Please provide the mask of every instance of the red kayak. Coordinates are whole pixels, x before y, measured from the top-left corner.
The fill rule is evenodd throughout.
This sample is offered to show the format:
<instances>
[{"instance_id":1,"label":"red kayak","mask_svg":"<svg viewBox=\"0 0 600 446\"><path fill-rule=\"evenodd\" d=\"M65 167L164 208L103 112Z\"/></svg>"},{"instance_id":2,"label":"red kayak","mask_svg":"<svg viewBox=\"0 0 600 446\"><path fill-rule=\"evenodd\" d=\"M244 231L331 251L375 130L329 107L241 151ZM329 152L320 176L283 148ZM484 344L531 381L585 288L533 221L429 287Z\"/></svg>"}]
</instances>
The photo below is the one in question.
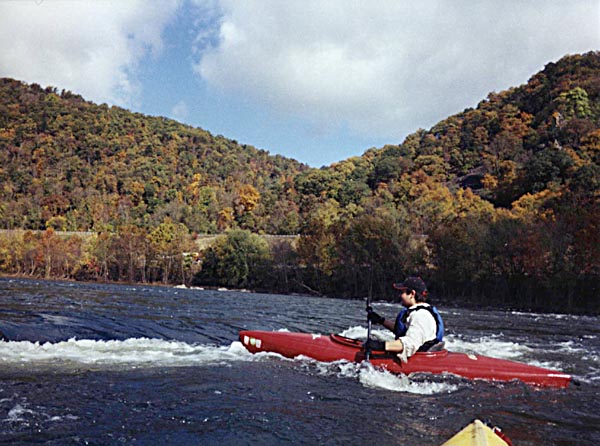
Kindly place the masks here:
<instances>
[{"instance_id":1,"label":"red kayak","mask_svg":"<svg viewBox=\"0 0 600 446\"><path fill-rule=\"evenodd\" d=\"M570 375L548 369L507 360L478 355L452 352L441 350L432 352L419 352L410 357L407 363L403 363L392 353L372 351L369 359L373 366L385 369L392 373L409 375L415 373L451 374L470 379L480 379L498 381L506 381L519 380L532 385L566 388L571 380ZM301 355L325 362L344 360L352 362L362 362L365 358L365 351L362 347L363 341L349 338L334 334L328 335L321 335L301 333L254 331L240 331L239 339L250 353L273 352L289 358L294 358Z\"/></svg>"}]
</instances>

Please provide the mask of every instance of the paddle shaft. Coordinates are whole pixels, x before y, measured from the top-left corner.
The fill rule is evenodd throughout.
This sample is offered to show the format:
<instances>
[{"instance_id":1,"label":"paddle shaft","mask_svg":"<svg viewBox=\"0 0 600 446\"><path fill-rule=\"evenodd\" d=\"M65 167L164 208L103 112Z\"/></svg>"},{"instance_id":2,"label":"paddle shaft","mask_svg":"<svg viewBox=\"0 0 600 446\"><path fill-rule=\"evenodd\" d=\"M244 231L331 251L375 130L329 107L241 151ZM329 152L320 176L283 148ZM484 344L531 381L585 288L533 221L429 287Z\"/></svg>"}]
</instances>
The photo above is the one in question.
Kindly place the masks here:
<instances>
[{"instance_id":1,"label":"paddle shaft","mask_svg":"<svg viewBox=\"0 0 600 446\"><path fill-rule=\"evenodd\" d=\"M367 299L367 342L369 341L371 336L372 324L371 320L368 316L369 316L369 310L371 309L372 291L372 280L373 276L372 265L371 265L369 277L369 290ZM369 362L371 352L369 348L366 348L365 355L365 359Z\"/></svg>"}]
</instances>

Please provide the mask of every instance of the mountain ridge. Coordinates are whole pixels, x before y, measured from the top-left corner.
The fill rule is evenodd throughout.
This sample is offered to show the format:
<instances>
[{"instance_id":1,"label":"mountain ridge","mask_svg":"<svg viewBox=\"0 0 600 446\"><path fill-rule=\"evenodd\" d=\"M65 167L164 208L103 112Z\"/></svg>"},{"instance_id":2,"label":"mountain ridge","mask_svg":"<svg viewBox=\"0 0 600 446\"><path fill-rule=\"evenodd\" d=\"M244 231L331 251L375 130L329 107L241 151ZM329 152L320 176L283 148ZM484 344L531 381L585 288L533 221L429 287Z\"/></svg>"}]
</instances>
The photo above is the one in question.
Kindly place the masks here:
<instances>
[{"instance_id":1,"label":"mountain ridge","mask_svg":"<svg viewBox=\"0 0 600 446\"><path fill-rule=\"evenodd\" d=\"M365 276L381 296L391 295L386 285L411 272L425 275L441 295L487 296L491 302L515 301L517 291L531 308L566 301L569 308L597 305L600 270L599 202L600 198L600 52L590 52L553 61L523 85L489 95L477 105L408 135L403 142L366 150L363 154L318 169L166 118L150 117L115 107L93 104L70 92L9 79L0 79L0 227L18 229L95 232L114 253L102 251L102 243L82 249L89 256L55 265L43 256L51 234L6 241L0 248L1 270L115 279L185 281L187 265L178 272L169 261L190 249L183 241L190 233L225 234L226 240L203 254L202 270L195 277L198 282L290 292L309 289L320 293L354 297L366 294ZM299 235L296 247L269 247L244 233ZM258 255L255 264L243 259L233 268L242 245ZM536 289L541 288L550 298L544 301ZM23 251L13 255L10 248L19 245ZM122 256L135 245L135 255Z\"/></svg>"},{"instance_id":2,"label":"mountain ridge","mask_svg":"<svg viewBox=\"0 0 600 446\"><path fill-rule=\"evenodd\" d=\"M457 187L469 187L497 206L508 207L523 194L538 192L532 177L515 178L519 169L525 173L526 165L513 165L552 144L570 144L591 126L598 115L600 89L596 74L600 71L598 52L568 56L555 63L550 63L525 84L499 93L492 93L477 105L440 121L429 130L420 129L409 135L401 144L369 149L362 156L350 158L319 169L311 168L295 160L267 152L168 118L148 116L105 104L97 105L73 93L7 79L1 79L0 126L3 145L8 149L1 160L6 167L1 178L6 186L2 197L4 202L11 201L10 191L37 196L41 192L27 191L41 171L40 157L46 156L44 174L56 167L60 173L50 172L56 180L69 183L78 167L85 176L79 187L91 187L102 195L127 197L136 216L141 213L152 216L158 207L162 217L170 203L186 200L167 187L174 177L178 191L196 187L195 193L204 193L204 209L193 209L206 219L204 223L178 217L196 232L219 232L229 227L241 227L256 231L290 233L297 232L300 227L280 222L270 227L264 222L273 218L274 209L268 204L283 198L287 212L301 212L299 194L324 195L345 204L358 203L376 190L378 184L390 184L406 171L420 170L436 180ZM47 185L41 193L47 200L34 204L48 209L43 218L4 222L4 226L43 229L49 219L80 205L72 190L54 191ZM108 221L71 221L63 229L88 230ZM38 161L37 168L28 165L34 174L20 171L21 179L10 178L6 170L15 173L27 159ZM327 190L327 182L349 182L361 182L360 188L341 187L342 191ZM248 200L259 195L258 203L251 210L263 221L248 223ZM157 166L170 164L169 179L161 175ZM106 175L105 185L95 182L93 176ZM339 178L339 171L352 171L349 178ZM61 206L60 196L69 198L70 204ZM128 175L128 167L133 167L137 180ZM573 112L582 114L573 122ZM226 212L219 222L218 211ZM78 187L68 183L70 190ZM62 165L52 166L53 160Z\"/></svg>"}]
</instances>

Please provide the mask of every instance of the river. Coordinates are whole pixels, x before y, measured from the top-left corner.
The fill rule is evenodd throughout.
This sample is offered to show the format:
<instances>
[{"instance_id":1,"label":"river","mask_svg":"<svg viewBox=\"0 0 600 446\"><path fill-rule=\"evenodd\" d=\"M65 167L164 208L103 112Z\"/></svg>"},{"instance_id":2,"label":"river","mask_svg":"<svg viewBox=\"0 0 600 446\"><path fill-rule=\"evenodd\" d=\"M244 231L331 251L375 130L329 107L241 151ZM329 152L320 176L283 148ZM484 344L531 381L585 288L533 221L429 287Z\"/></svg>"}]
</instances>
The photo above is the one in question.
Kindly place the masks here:
<instances>
[{"instance_id":1,"label":"river","mask_svg":"<svg viewBox=\"0 0 600 446\"><path fill-rule=\"evenodd\" d=\"M0 278L0 329L10 341L0 341L0 445L354 445L439 445L476 417L500 426L515 445L600 445L600 317L452 308L440 308L447 330L447 346L450 350L476 353L549 367L572 374L578 383L566 389L537 388L516 382L497 383L427 375L404 377L347 363L326 364L306 359L288 360L272 354L250 355L236 338L241 329L282 330L322 333L334 332L357 337L366 336L365 302L334 299L131 285L91 284ZM396 304L374 302L375 310L392 318L399 309Z\"/></svg>"}]
</instances>

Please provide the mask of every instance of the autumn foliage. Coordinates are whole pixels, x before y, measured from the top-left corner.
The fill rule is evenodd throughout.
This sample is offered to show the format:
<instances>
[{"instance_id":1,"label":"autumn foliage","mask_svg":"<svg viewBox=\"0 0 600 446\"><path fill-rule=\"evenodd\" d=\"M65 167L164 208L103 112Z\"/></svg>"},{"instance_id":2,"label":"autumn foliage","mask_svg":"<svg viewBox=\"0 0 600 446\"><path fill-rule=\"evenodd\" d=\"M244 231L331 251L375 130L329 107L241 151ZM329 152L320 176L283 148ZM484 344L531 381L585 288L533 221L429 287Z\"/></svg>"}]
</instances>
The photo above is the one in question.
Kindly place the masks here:
<instances>
[{"instance_id":1,"label":"autumn foliage","mask_svg":"<svg viewBox=\"0 0 600 446\"><path fill-rule=\"evenodd\" d=\"M419 129L400 143L367 150L364 154L318 169L163 118L150 117L103 105L95 105L74 94L7 79L0 80L0 226L7 231L0 236L0 271L51 278L136 281L243 287L280 292L298 292L347 297L393 298L392 281L417 272L429 280L434 296L455 301L563 311L600 311L600 207L600 53L593 52L550 63L522 86L488 96L475 107L445 119L428 130ZM198 234L220 235L209 248L199 246ZM269 238L263 234L295 236L290 238Z\"/></svg>"}]
</instances>

